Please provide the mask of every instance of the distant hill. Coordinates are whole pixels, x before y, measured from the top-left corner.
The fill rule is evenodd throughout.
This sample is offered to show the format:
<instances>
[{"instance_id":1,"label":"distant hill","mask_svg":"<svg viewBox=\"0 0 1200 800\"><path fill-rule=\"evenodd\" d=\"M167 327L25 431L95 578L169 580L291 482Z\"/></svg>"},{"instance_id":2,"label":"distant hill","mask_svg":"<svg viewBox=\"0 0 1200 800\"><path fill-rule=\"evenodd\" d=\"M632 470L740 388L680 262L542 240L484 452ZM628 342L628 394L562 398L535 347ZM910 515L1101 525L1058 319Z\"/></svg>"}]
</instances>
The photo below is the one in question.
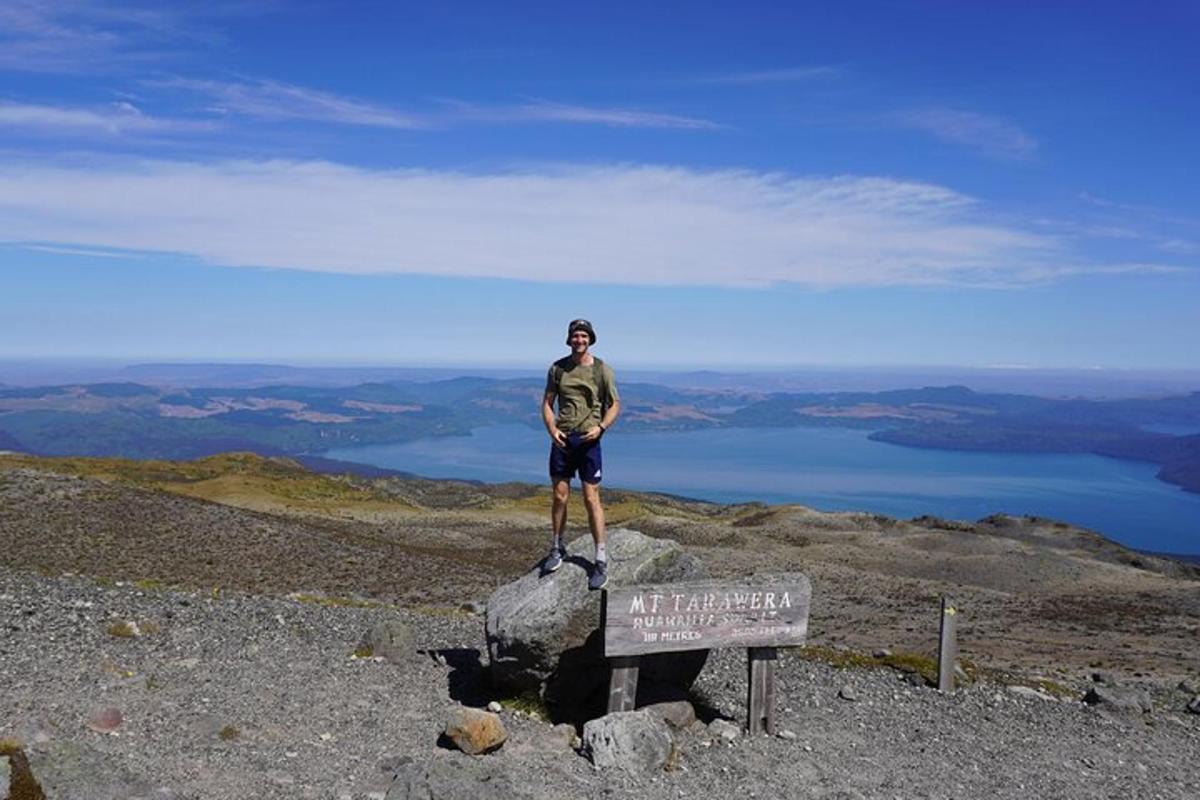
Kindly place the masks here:
<instances>
[{"instance_id":1,"label":"distant hill","mask_svg":"<svg viewBox=\"0 0 1200 800\"><path fill-rule=\"evenodd\" d=\"M480 426L508 422L537 426L544 377L476 377L430 381L390 380L343 386L268 385L165 388L134 382L0 388L0 438L6 448L55 455L119 456L137 458L189 458L231 450L245 450L267 455L316 455L334 448L466 434ZM1005 452L1086 453L1158 463L1160 479L1200 492L1200 392L1152 398L1111 400L1059 399L1007 393L980 393L959 385L867 392L755 392L725 388L709 389L679 388L652 383L622 382L623 411L618 431L678 431L717 427L835 426L868 429L877 440L914 447Z\"/></svg>"}]
</instances>

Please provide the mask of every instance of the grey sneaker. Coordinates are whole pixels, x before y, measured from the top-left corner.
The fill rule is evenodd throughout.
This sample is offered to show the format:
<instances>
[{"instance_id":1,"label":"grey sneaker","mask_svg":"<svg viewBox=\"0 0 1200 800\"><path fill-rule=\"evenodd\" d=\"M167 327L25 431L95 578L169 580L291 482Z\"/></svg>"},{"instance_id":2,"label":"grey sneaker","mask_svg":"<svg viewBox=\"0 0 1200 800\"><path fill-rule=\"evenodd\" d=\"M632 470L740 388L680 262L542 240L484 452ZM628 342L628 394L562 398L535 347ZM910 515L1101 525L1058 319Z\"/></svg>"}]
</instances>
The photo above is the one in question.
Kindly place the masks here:
<instances>
[{"instance_id":1,"label":"grey sneaker","mask_svg":"<svg viewBox=\"0 0 1200 800\"><path fill-rule=\"evenodd\" d=\"M608 583L608 574L606 561L596 561L589 579L589 590L595 590L603 589Z\"/></svg>"},{"instance_id":2,"label":"grey sneaker","mask_svg":"<svg viewBox=\"0 0 1200 800\"><path fill-rule=\"evenodd\" d=\"M561 547L553 546L544 560L542 566L542 574L548 574L557 571L561 566L563 562L565 553Z\"/></svg>"}]
</instances>

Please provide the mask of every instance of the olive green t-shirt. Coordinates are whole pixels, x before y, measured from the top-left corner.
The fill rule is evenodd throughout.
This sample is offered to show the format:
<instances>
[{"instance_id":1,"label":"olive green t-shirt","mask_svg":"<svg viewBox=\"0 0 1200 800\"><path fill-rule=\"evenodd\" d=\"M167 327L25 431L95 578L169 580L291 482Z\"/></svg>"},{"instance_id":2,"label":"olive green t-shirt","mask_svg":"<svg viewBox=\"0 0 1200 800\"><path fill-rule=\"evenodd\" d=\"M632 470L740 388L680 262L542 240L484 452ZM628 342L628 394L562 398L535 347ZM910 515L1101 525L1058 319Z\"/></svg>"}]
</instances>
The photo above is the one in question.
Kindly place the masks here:
<instances>
[{"instance_id":1,"label":"olive green t-shirt","mask_svg":"<svg viewBox=\"0 0 1200 800\"><path fill-rule=\"evenodd\" d=\"M565 433L584 432L599 424L602 418L602 409L614 405L619 399L614 373L610 366L597 359L590 365L576 364L571 356L556 361L550 368L547 377L546 391L557 393L558 413L556 419L557 427ZM601 370L605 395L601 398ZM556 381L556 368L561 369L561 378Z\"/></svg>"}]
</instances>

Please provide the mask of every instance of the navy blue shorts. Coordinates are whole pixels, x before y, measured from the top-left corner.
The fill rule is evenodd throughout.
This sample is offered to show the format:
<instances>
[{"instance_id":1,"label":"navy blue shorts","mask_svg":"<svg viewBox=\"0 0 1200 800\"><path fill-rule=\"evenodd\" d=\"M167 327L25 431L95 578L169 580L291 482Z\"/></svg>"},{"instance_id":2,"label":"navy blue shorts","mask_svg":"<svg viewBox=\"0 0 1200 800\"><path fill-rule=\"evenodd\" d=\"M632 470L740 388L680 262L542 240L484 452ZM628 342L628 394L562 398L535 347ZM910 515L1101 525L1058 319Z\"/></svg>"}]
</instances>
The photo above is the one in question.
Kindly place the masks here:
<instances>
[{"instance_id":1,"label":"navy blue shorts","mask_svg":"<svg viewBox=\"0 0 1200 800\"><path fill-rule=\"evenodd\" d=\"M549 457L549 474L552 479L562 479L569 480L578 474L581 481L590 484L599 484L601 480L602 453L599 439L591 442L582 442L583 433L568 433L567 438L568 446L564 450L552 442Z\"/></svg>"}]
</instances>

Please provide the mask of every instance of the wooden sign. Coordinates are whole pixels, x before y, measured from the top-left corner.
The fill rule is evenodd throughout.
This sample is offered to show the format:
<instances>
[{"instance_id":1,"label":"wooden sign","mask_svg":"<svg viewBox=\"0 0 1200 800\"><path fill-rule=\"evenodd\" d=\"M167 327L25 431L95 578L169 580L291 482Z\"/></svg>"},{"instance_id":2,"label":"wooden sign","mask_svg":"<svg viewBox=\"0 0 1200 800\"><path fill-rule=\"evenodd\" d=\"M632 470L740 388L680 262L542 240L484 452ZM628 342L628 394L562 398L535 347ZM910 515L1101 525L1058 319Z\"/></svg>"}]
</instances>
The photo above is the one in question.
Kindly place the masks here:
<instances>
[{"instance_id":1,"label":"wooden sign","mask_svg":"<svg viewBox=\"0 0 1200 800\"><path fill-rule=\"evenodd\" d=\"M754 648L799 645L805 641L811 597L811 585L806 575L795 573L719 581L688 582L649 586L614 587L607 591L605 614L605 655L610 657L643 655L650 653L734 647Z\"/></svg>"}]
</instances>

